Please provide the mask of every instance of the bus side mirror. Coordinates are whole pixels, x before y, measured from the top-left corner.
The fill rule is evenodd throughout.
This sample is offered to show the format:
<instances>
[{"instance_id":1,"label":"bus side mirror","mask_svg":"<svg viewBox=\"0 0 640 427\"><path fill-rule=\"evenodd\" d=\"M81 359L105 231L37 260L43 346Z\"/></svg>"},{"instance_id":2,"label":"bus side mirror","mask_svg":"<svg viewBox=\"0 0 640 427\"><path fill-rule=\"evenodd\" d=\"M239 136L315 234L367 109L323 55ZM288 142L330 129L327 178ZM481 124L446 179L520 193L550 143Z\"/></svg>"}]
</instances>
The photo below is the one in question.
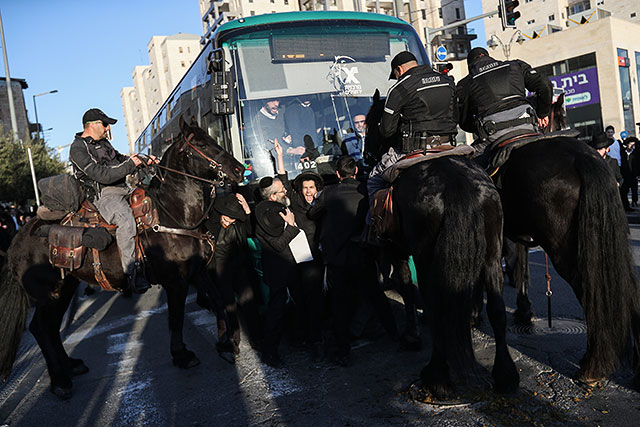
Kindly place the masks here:
<instances>
[{"instance_id":1,"label":"bus side mirror","mask_svg":"<svg viewBox=\"0 0 640 427\"><path fill-rule=\"evenodd\" d=\"M225 71L224 51L221 47L213 50L208 56L207 73L211 75L211 85L213 94L212 105L212 112L216 115L230 115L234 113L234 103L233 74L229 71Z\"/></svg>"}]
</instances>

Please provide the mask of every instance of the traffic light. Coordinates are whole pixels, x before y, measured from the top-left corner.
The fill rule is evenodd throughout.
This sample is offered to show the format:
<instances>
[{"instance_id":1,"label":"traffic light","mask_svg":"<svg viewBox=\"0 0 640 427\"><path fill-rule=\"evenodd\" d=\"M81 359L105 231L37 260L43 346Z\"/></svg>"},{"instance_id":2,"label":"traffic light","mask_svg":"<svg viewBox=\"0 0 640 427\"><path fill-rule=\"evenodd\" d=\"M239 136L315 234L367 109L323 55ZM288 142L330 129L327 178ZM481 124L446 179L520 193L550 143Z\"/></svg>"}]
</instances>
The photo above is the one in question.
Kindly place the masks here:
<instances>
[{"instance_id":1,"label":"traffic light","mask_svg":"<svg viewBox=\"0 0 640 427\"><path fill-rule=\"evenodd\" d=\"M502 20L503 29L510 28L516 28L515 21L521 16L520 12L514 11L519 5L519 0L500 0L499 11L500 16Z\"/></svg>"}]
</instances>

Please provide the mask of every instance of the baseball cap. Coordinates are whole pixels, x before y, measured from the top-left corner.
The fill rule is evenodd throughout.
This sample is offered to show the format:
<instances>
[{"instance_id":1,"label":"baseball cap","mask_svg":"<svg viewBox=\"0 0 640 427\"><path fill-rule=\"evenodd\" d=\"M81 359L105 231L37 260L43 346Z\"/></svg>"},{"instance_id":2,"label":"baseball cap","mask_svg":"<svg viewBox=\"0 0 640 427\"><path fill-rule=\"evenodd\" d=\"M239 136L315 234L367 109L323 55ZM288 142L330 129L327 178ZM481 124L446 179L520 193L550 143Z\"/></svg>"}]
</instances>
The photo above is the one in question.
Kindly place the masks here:
<instances>
[{"instance_id":1,"label":"baseball cap","mask_svg":"<svg viewBox=\"0 0 640 427\"><path fill-rule=\"evenodd\" d=\"M118 120L108 117L101 109L93 108L86 111L82 117L82 121L83 125L88 122L97 121L99 120L112 125L116 123Z\"/></svg>"},{"instance_id":2,"label":"baseball cap","mask_svg":"<svg viewBox=\"0 0 640 427\"><path fill-rule=\"evenodd\" d=\"M407 51L404 51L399 53L395 56L391 62L391 72L389 78L390 80L395 78L393 71L396 68L401 65L411 61L417 61L416 57L412 53Z\"/></svg>"}]
</instances>

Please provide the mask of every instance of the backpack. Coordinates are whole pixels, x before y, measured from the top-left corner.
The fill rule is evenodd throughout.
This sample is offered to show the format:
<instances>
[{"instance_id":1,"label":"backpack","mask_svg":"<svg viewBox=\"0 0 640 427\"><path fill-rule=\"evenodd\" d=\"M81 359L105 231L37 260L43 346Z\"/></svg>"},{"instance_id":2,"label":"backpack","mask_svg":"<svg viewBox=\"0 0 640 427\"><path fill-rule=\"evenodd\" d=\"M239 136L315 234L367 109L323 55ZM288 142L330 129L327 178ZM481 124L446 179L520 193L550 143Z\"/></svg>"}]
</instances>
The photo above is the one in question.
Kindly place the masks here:
<instances>
[{"instance_id":1,"label":"backpack","mask_svg":"<svg viewBox=\"0 0 640 427\"><path fill-rule=\"evenodd\" d=\"M85 195L82 187L76 178L68 174L62 174L40 179L37 184L41 194L42 203L50 210L69 212L76 212L85 198Z\"/></svg>"}]
</instances>

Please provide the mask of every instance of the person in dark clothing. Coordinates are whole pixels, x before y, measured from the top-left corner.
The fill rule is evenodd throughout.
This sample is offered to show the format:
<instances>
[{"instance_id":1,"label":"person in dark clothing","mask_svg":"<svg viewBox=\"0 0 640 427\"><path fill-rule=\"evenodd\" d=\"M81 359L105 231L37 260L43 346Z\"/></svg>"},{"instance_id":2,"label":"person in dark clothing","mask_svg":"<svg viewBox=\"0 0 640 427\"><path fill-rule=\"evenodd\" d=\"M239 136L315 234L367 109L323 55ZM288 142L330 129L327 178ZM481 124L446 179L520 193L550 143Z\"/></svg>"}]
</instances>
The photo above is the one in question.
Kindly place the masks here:
<instances>
[{"instance_id":1,"label":"person in dark clothing","mask_svg":"<svg viewBox=\"0 0 640 427\"><path fill-rule=\"evenodd\" d=\"M258 283L249 259L250 254L247 240L247 236L251 233L251 226L247 216L252 212L242 194L229 194L215 198L214 211L204 224L215 239L215 249L212 261L209 265L209 275L213 280L217 290L217 295L221 298L226 316L218 316L218 322L227 321L226 327L228 334L229 341L222 339L219 343L229 342L233 353L238 354L240 341L240 328L238 318L238 310L242 314L247 326L250 341L253 347L260 341L262 335L259 314L259 304L257 300L257 292L253 285Z\"/></svg>"},{"instance_id":2,"label":"person in dark clothing","mask_svg":"<svg viewBox=\"0 0 640 427\"><path fill-rule=\"evenodd\" d=\"M294 101L287 105L285 113L285 129L291 136L291 144L286 150L286 154L290 154L303 155L305 146L304 139L305 135L309 135L313 142L313 146L317 148L318 133L317 131L315 113L313 109L309 98L301 97L296 97Z\"/></svg>"},{"instance_id":3,"label":"person in dark clothing","mask_svg":"<svg viewBox=\"0 0 640 427\"><path fill-rule=\"evenodd\" d=\"M528 64L520 60L500 61L491 58L485 48L474 48L469 52L467 59L469 74L458 83L457 88L458 104L460 109L459 118L460 127L465 131L475 133L483 140L489 142L508 139L515 136L531 133L538 133L538 129L547 126L549 122L548 115L551 109L553 90L549 79L539 74ZM527 102L525 89L536 94L537 111Z\"/></svg>"},{"instance_id":4,"label":"person in dark clothing","mask_svg":"<svg viewBox=\"0 0 640 427\"><path fill-rule=\"evenodd\" d=\"M621 160L620 169L623 181L620 187L620 191L624 208L628 211L633 210L632 206L637 206L638 196L638 186L637 177L639 172L638 165L640 159L635 151L636 142L639 141L634 137L627 137L623 143L623 148L620 153ZM629 204L628 194L630 189L631 193L631 207Z\"/></svg>"},{"instance_id":5,"label":"person in dark clothing","mask_svg":"<svg viewBox=\"0 0 640 427\"><path fill-rule=\"evenodd\" d=\"M137 155L125 156L116 151L108 140L110 133L110 125L116 124L116 119L111 118L95 107L85 112L82 119L84 131L76 134L70 149L69 159L72 165L74 175L85 187L89 201L93 202L102 216L107 222L117 225L116 240L121 253L122 269L127 276L130 289L138 293L145 293L151 286L141 273L141 267L135 261L135 244L136 226L132 211L128 202L129 189L124 181L127 175L134 172L137 167L146 162ZM155 157L150 156L149 163L156 162Z\"/></svg>"},{"instance_id":6,"label":"person in dark clothing","mask_svg":"<svg viewBox=\"0 0 640 427\"><path fill-rule=\"evenodd\" d=\"M616 181L619 188L623 180L623 178L620 172L616 159L612 158L607 154L609 151L609 147L614 143L614 139L608 137L603 133L599 133L594 135L592 139L588 144L595 149L607 164L612 173L616 180Z\"/></svg>"},{"instance_id":7,"label":"person in dark clothing","mask_svg":"<svg viewBox=\"0 0 640 427\"><path fill-rule=\"evenodd\" d=\"M358 241L364 227L368 204L365 186L355 179L357 168L354 159L348 156L343 156L337 161L336 174L340 181L337 185L330 187L319 193L316 201L307 214L309 218L321 221L319 240L326 268L331 302L333 326L336 340L334 348L330 350L329 358L341 365L348 365L350 357L350 344L349 327L355 299L361 295L371 300L386 330L393 335L397 335L397 329L388 300L382 290L378 287L372 257L366 257Z\"/></svg>"},{"instance_id":8,"label":"person in dark clothing","mask_svg":"<svg viewBox=\"0 0 640 427\"><path fill-rule=\"evenodd\" d=\"M264 200L256 206L255 213L257 223L256 235L262 248L262 260L263 278L269 289L269 301L265 320L264 337L262 352L263 361L268 365L274 367L281 367L283 363L278 352L279 343L281 339L287 298L287 287L294 287L297 274L295 259L289 245L301 230L295 224L295 216L287 207L288 201L284 184L277 178L264 177L260 182L261 195Z\"/></svg>"},{"instance_id":9,"label":"person in dark clothing","mask_svg":"<svg viewBox=\"0 0 640 427\"><path fill-rule=\"evenodd\" d=\"M307 216L317 193L323 189L323 178L316 174L311 172L305 172L295 178L292 185L290 210L294 213L296 225L304 231L314 260L300 263L296 266L298 273L298 285L289 289L292 293L294 314L293 323L294 331L294 340L298 342L305 341L311 351L312 359L317 360L321 355L322 322L324 302L323 287L323 277L324 269L317 241L317 231L316 222Z\"/></svg>"},{"instance_id":10,"label":"person in dark clothing","mask_svg":"<svg viewBox=\"0 0 640 427\"><path fill-rule=\"evenodd\" d=\"M404 154L417 150L424 150L438 145L454 143L457 130L457 117L458 113L455 82L452 78L435 71L428 65L418 65L416 57L407 50L396 55L392 60L390 80L394 78L399 81L389 89L385 103L384 112L379 125L380 131L384 137L389 138L399 132L401 133L400 146L388 147L388 151L370 173L368 185L368 194L371 201L376 191L389 186L382 177L384 170L397 162Z\"/></svg>"}]
</instances>

